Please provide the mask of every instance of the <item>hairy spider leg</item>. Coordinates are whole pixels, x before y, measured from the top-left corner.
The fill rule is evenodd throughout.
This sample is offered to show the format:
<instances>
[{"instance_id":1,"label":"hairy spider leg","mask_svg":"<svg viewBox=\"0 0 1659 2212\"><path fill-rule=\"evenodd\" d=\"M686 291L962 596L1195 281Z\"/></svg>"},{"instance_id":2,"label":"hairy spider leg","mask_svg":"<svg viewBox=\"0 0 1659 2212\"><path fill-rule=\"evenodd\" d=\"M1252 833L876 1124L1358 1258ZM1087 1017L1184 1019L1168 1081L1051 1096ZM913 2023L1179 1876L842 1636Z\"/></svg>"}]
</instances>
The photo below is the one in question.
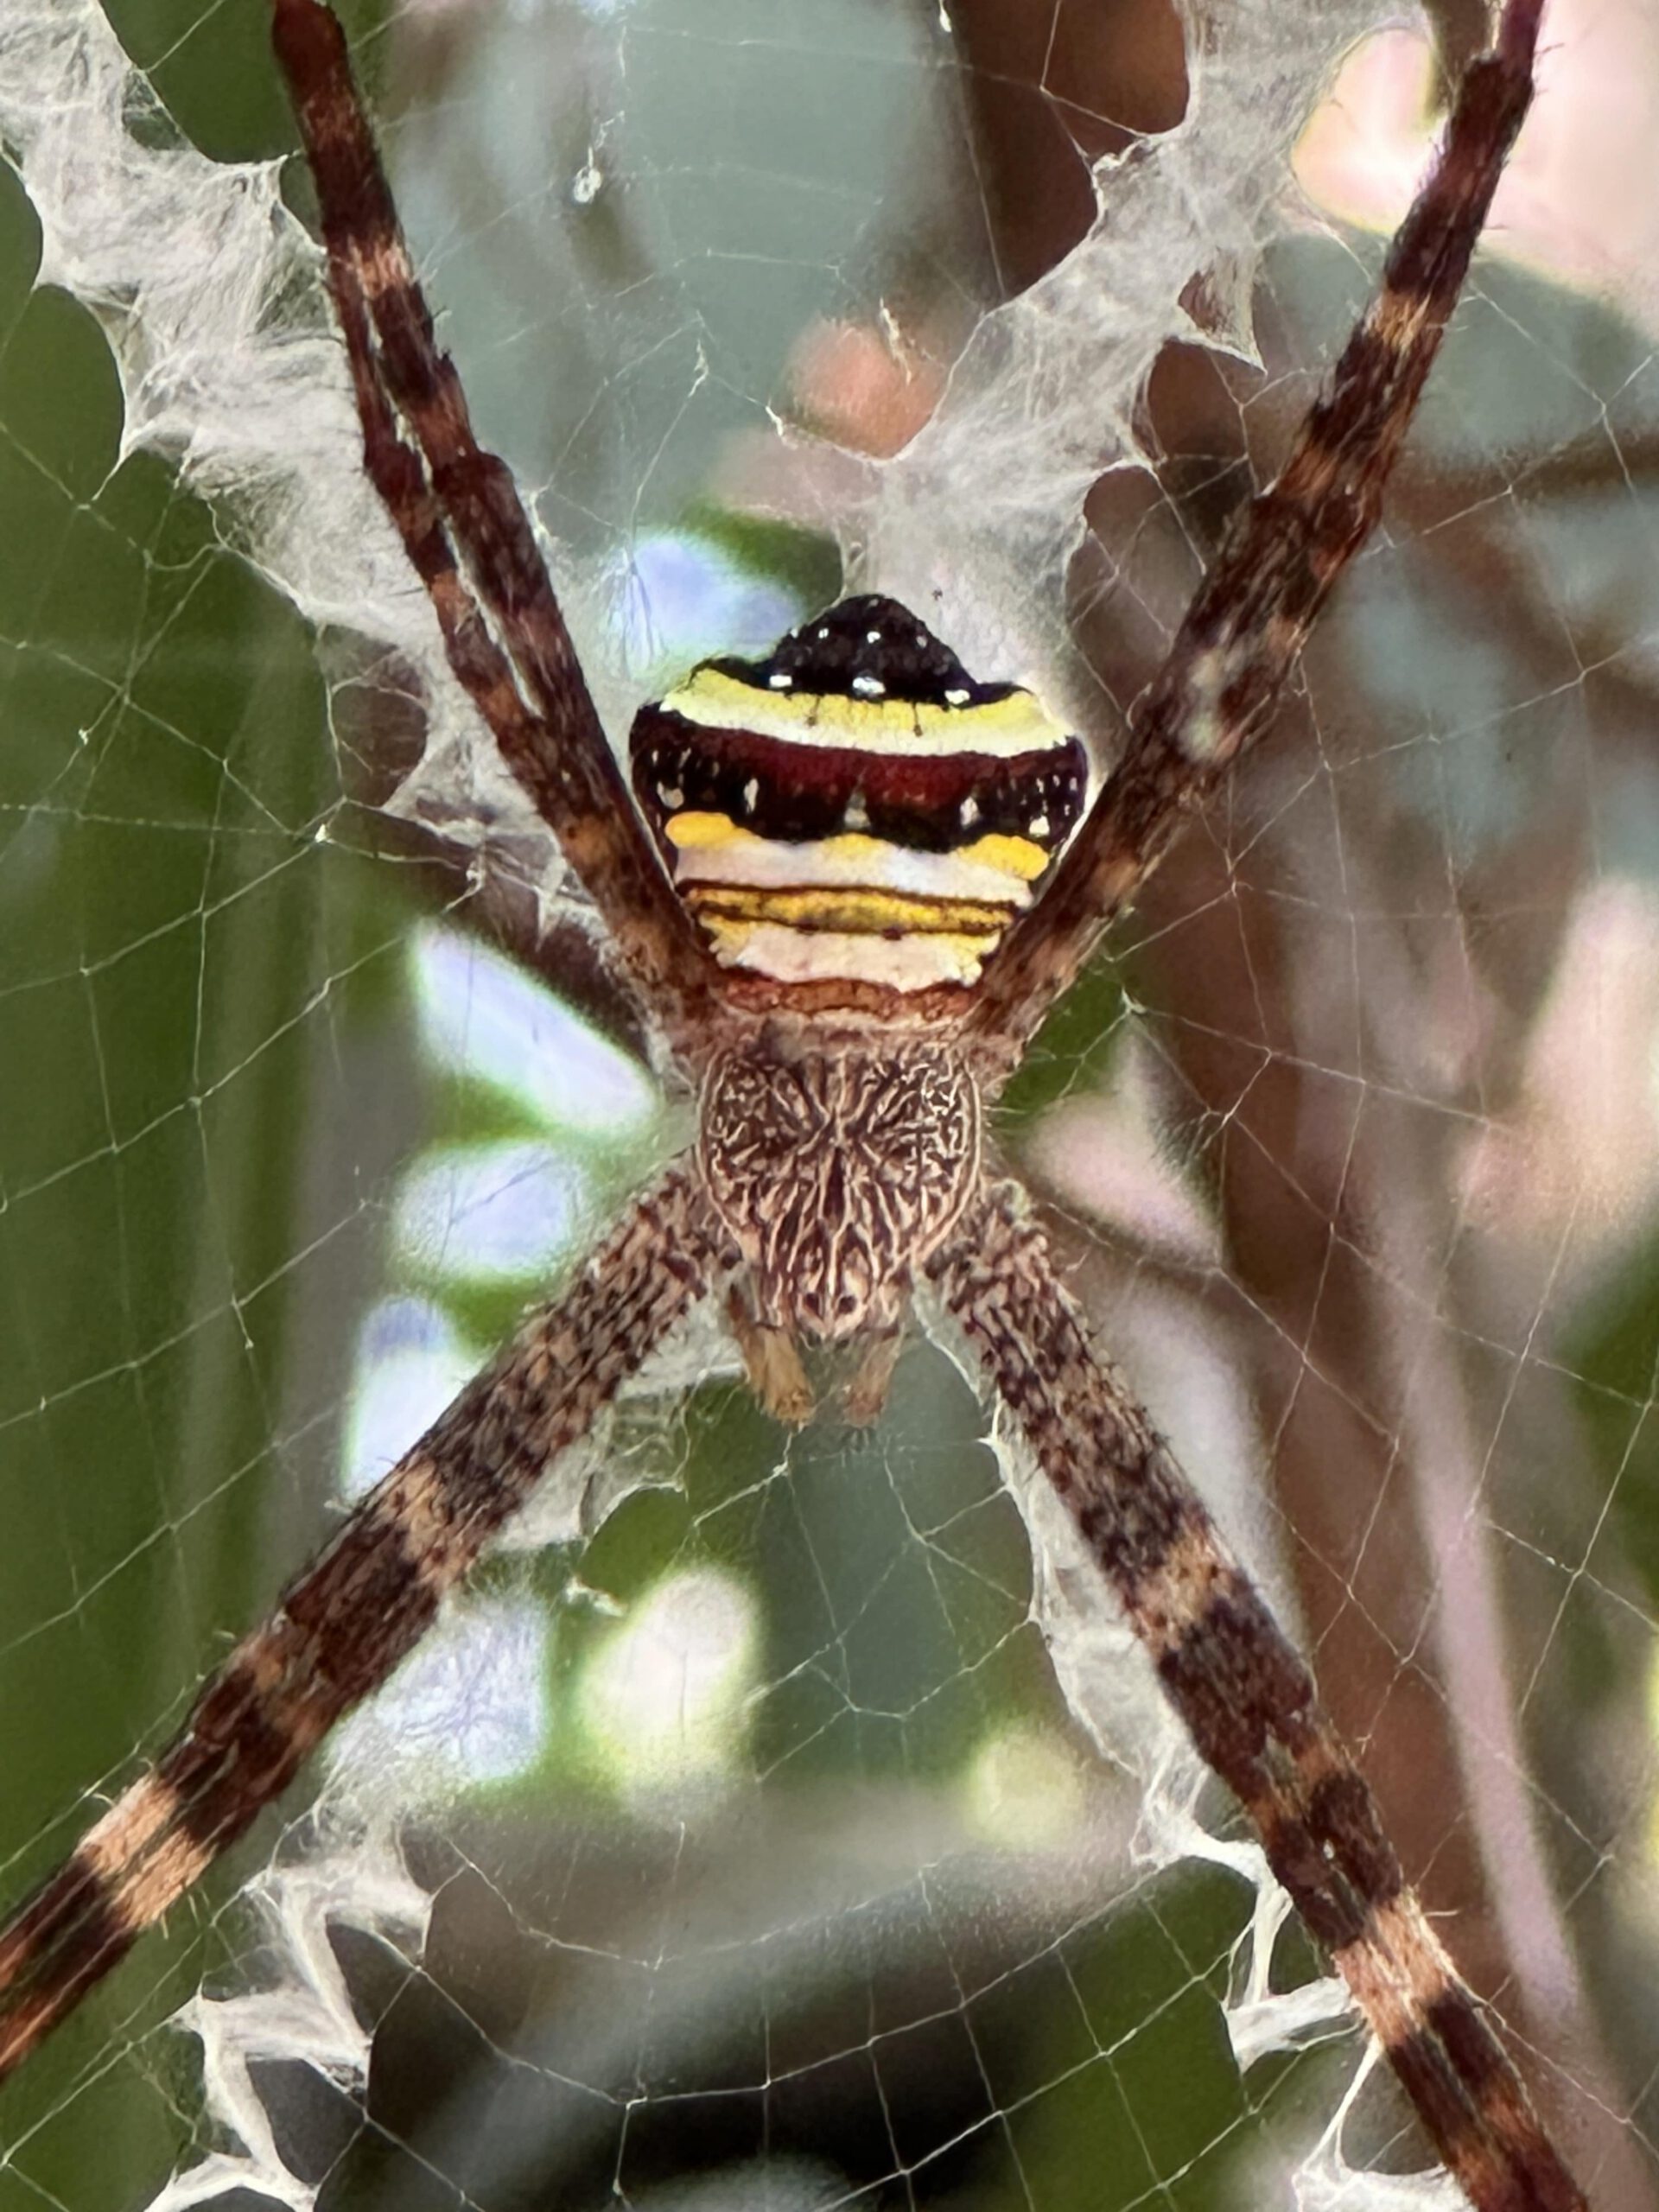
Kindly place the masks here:
<instances>
[{"instance_id":1,"label":"hairy spider leg","mask_svg":"<svg viewBox=\"0 0 1659 2212\"><path fill-rule=\"evenodd\" d=\"M1312 1684L1141 1412L1093 1357L1034 1233L1005 1188L971 1195L931 1268L1130 1612L1203 1756L1237 1791L1311 1927L1330 1943L1440 2148L1480 2212L1553 2212L1583 2202L1541 2133L1508 2062L1404 1886L1364 1785L1315 1703ZM494 1529L692 1300L740 1261L728 1192L723 1224L697 1183L675 1174L603 1246L577 1291L543 1311L423 1439L206 1689L186 1730L0 1936L0 2069L16 2061L283 1786L310 1745L403 1656ZM607 817L593 802L619 782L523 513L500 463L475 447L453 368L437 350L332 18L312 0L277 0L278 44L302 115L328 231L329 273L363 418L366 465L435 604L453 665L622 941L633 976L671 1017L695 1004L702 974L648 912L667 877L629 873L626 804ZM1512 0L1491 58L1486 119L1465 88L1440 162L1389 259L1390 277L1279 485L1255 506L1201 593L1090 830L1112 864L1085 926L1073 893L1054 912L1060 937L1083 942L1155 858L1176 817L1255 731L1326 588L1374 518L1376 496L1484 213L1458 175L1484 149L1493 180L1524 108L1538 8ZM1373 323L1370 405L1360 408L1342 381ZM1145 784L1138 836L1110 828L1137 772ZM1049 898L1001 943L1041 945ZM735 1157L705 1128L698 1159L729 1179ZM868 1321L885 1315L896 1284L871 1281ZM769 1285L773 1303L798 1304L793 1275ZM1009 1058L1033 1021L1008 1012ZM1369 461L1342 448L1349 435L1370 436ZM1064 963L1032 970L1051 995ZM879 1339L868 1395L886 1383ZM1200 739L1217 754L1192 772ZM452 531L484 607L463 579Z\"/></svg>"},{"instance_id":2,"label":"hairy spider leg","mask_svg":"<svg viewBox=\"0 0 1659 2212\"><path fill-rule=\"evenodd\" d=\"M1461 289L1501 173L1529 105L1542 0L1506 0L1493 47L1465 70L1440 154L1389 251L1381 283L1274 483L1243 509L1185 614L1161 669L1132 709L1122 753L1033 912L1020 917L990 957L966 1030L1001 1052L1007 1066L1166 849L1184 815L1208 795L1231 762L1267 728L1280 692L1333 584L1375 527L1388 478Z\"/></svg>"},{"instance_id":3,"label":"hairy spider leg","mask_svg":"<svg viewBox=\"0 0 1659 2212\"><path fill-rule=\"evenodd\" d=\"M1408 1885L1368 1785L1319 1700L1314 1682L1146 1414L1091 1345L1016 1183L987 1184L928 1268L1119 1600L1200 1756L1237 1798L1306 1928L1328 1949L1446 2166L1478 2212L1587 2212L1586 2201L1555 2152L1510 2061Z\"/></svg>"},{"instance_id":4,"label":"hairy spider leg","mask_svg":"<svg viewBox=\"0 0 1659 2212\"><path fill-rule=\"evenodd\" d=\"M352 1513L320 1559L289 1586L267 1620L238 1644L202 1690L186 1725L150 1769L129 1785L63 1864L0 1931L0 2078L12 2069L276 1797L336 1720L385 1681L429 1627L442 1600L533 1490L554 1458L582 1438L621 1385L735 1256L696 1181L677 1170L637 1202L558 1298L542 1306Z\"/></svg>"},{"instance_id":5,"label":"hairy spider leg","mask_svg":"<svg viewBox=\"0 0 1659 2212\"><path fill-rule=\"evenodd\" d=\"M317 191L332 293L345 337L363 434L365 466L433 601L452 668L492 732L504 760L554 832L569 866L594 900L626 970L677 1037L691 1038L706 1009L712 963L630 801L624 776L600 721L528 519L506 465L477 446L459 376L437 341L350 67L343 31L321 0L274 0L274 48L289 86Z\"/></svg>"}]
</instances>

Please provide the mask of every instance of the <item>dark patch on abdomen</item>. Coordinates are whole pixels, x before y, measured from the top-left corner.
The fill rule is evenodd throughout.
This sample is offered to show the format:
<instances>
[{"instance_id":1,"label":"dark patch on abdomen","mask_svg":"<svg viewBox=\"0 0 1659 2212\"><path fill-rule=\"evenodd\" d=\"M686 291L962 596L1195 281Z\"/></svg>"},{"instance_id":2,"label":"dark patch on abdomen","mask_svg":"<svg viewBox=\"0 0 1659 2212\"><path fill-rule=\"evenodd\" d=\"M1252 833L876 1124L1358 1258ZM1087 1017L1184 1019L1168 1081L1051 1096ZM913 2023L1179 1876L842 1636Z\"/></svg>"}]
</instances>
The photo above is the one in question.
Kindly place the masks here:
<instances>
[{"instance_id":1,"label":"dark patch on abdomen","mask_svg":"<svg viewBox=\"0 0 1659 2212\"><path fill-rule=\"evenodd\" d=\"M744 730L707 728L658 706L646 706L635 719L630 742L633 787L642 812L661 839L667 819L685 810L720 814L764 837L801 843L858 830L911 850L948 852L991 833L1022 836L1051 851L1058 849L1081 813L1087 786L1087 760L1079 740L1004 757L970 750L921 756L859 747L798 744ZM862 817L849 823L846 816L855 798L862 800ZM662 798L664 788L679 794L673 804Z\"/></svg>"}]
</instances>

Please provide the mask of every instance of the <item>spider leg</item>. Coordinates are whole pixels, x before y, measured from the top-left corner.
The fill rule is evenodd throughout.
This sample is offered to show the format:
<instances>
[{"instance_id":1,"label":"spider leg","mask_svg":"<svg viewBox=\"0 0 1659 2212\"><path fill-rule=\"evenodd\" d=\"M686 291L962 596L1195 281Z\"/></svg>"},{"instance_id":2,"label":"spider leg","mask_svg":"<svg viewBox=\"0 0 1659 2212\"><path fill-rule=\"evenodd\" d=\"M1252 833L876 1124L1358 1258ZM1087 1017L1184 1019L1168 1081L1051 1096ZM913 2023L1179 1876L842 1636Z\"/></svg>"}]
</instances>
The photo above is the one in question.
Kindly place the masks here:
<instances>
[{"instance_id":1,"label":"spider leg","mask_svg":"<svg viewBox=\"0 0 1659 2212\"><path fill-rule=\"evenodd\" d=\"M1332 585L1374 528L1389 474L1460 290L1502 169L1529 105L1541 0L1506 0L1493 47L1465 71L1438 159L1390 246L1379 289L1348 341L1325 393L1307 416L1279 479L1243 510L1189 607L1161 669L1132 709L1123 752L1037 905L1014 925L990 958L966 1027L991 1044L1017 1052L1076 973L1107 923L1131 899L1170 841L1183 815L1207 795L1240 752L1268 727L1281 690Z\"/></svg>"},{"instance_id":2,"label":"spider leg","mask_svg":"<svg viewBox=\"0 0 1659 2212\"><path fill-rule=\"evenodd\" d=\"M506 764L553 830L571 870L592 898L628 972L652 1001L679 1014L676 1033L689 1037L707 1000L711 959L664 874L600 721L525 512L505 462L477 446L459 375L438 344L353 75L341 27L322 0L274 0L274 49L289 86L320 201L331 293L345 339L364 439L365 465L433 601L452 668L487 725Z\"/></svg>"},{"instance_id":3,"label":"spider leg","mask_svg":"<svg viewBox=\"0 0 1659 2212\"><path fill-rule=\"evenodd\" d=\"M1586 2212L1586 2202L1553 2147L1506 2053L1406 1882L1368 1786L1319 1701L1314 1683L1147 1416L1090 1344L1016 1184L987 1186L929 1269L1117 1596L1201 1757L1238 1798L1306 1927L1329 1950L1444 2162L1478 2212Z\"/></svg>"},{"instance_id":4,"label":"spider leg","mask_svg":"<svg viewBox=\"0 0 1659 2212\"><path fill-rule=\"evenodd\" d=\"M346 1712L384 1682L434 1621L441 1601L535 1487L554 1458L583 1436L620 1387L734 1258L698 1181L675 1170L630 1210L562 1296L534 1310L493 1363L480 1373L353 1511L318 1560L290 1585L265 1623L239 1643L203 1689L183 1730L93 1827L67 1860L0 1930L0 2077L14 2068L281 1793L309 1751Z\"/></svg>"}]
</instances>

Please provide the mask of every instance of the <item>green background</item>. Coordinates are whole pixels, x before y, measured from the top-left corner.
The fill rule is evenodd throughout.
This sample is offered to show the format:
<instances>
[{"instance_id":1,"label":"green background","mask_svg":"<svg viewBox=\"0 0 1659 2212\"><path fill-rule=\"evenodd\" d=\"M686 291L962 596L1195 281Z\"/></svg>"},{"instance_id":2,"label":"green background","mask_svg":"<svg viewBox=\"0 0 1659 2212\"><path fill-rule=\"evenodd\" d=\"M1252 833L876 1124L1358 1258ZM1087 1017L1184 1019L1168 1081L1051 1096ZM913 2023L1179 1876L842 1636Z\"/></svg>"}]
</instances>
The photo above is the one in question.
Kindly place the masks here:
<instances>
[{"instance_id":1,"label":"green background","mask_svg":"<svg viewBox=\"0 0 1659 2212\"><path fill-rule=\"evenodd\" d=\"M361 2012L383 2022L367 2115L295 2069L262 2083L329 2207L605 2202L769 2159L778 2183L992 2208L1277 2202L1273 2170L1329 2110L1341 2061L1271 2059L1241 2082L1217 2005L1249 1892L1192 1865L1158 1879L1128 1844L1133 1789L1088 1767L1032 1615L1027 1542L970 1392L942 1357L908 1354L880 1436L783 1438L727 1381L629 1414L643 1487L580 1552L521 1555L486 1580L546 1602L552 1718L545 1756L512 1786L465 1795L428 1818L410 1846L438 1890L429 1974L344 1940ZM0 1877L20 1894L181 1719L203 1673L329 1526L356 1319L385 1287L399 1166L443 1138L519 1132L499 1096L435 1080L420 1061L403 946L434 912L474 925L454 878L374 828L342 785L308 629L222 542L213 517L149 455L118 462L121 403L106 345L83 308L33 283L39 239L21 189L0 177ZM1514 1093L1573 896L1602 876L1650 880L1655 792L1643 724L1654 392L1649 351L1603 304L1503 271L1459 327L1424 430L1418 505L1346 594L1310 743L1294 731L1213 838L1245 899L1280 900L1287 951L1252 973L1293 1009L1279 1027L1258 1004L1228 1017L1240 1058L1271 1076L1294 1067L1298 931L1354 933L1356 995L1382 988L1364 901L1327 890L1331 876L1251 877L1264 827L1318 785L1378 841L1391 919L1470 946L1492 995L1492 1046L1451 1105L1425 1072L1410 1103L1442 1123L1497 1123ZM630 49L624 144L671 201L682 171L702 188L672 258L651 220L559 245L569 161L604 114L563 118L513 157L549 179L511 221L428 163L423 136L404 194L483 422L537 484L548 521L588 556L623 533L685 524L807 589L833 567L823 548L715 524L702 474L707 452L761 416L803 322L867 304L902 252L865 236L891 198L922 209L903 238L938 291L971 277L994 297L995 172L926 173L897 152L908 33L849 14L845 50L791 20L770 60L740 9L677 48ZM1643 1718L1658 1570L1652 1406L1659 1245L1649 1232L1618 1245L1618 1262L1510 1312L1465 1278L1494 1264L1448 1192L1431 1230L1433 1317L1471 1376L1546 1857L1565 1889L1614 2079L1644 2080L1652 1978L1603 1965L1643 1940L1630 1897L1651 1882ZM207 1976L216 1990L258 1978L261 1938L237 1899L282 1823L268 1820L0 2098L0 2207L135 2207L209 2142L189 2043L159 2026ZM1160 1126L1201 1207L1243 1255L1231 1276L1247 1323L1319 1364L1295 1284L1269 1281L1244 1217L1251 1083L1201 1051L1193 956L1201 867L1088 977L1009 1096L1001 1135L1014 1150L1147 1037L1165 1090ZM575 1718L576 1685L616 1610L668 1573L709 1567L755 1593L764 1688L736 1802L688 1835L638 1815L596 1768ZM259 10L115 12L158 92L206 152L242 159L288 148ZM1070 1750L1095 1824L1065 1859L974 1857L962 1779L977 1747L1016 1724ZM1265 389L1287 421L1364 283L1362 249L1288 243L1262 286L1275 353ZM1504 580L1465 564L1451 589L1435 534L1492 474L1513 487L1514 539L1548 580L1557 663L1511 627ZM1164 394L1172 442L1162 511L1199 533L1241 480L1205 442L1205 406ZM366 70L398 116L441 117L447 79L361 10ZM1299 1541L1294 1498L1270 1506L1304 1605L1344 1554L1323 1532ZM698 256L695 222L748 257L711 253L697 323L652 337ZM634 29L601 14L545 18L545 34L625 51ZM599 1191L620 1191L649 1166L648 1147L588 1147ZM1382 1270L1356 1216L1321 1213L1320 1246ZM705 404L682 406L710 334L742 334ZM530 1285L453 1299L468 1328L499 1327ZM1502 1391L1536 1385L1555 1424L1517 1440ZM1600 425L1619 466L1550 476ZM513 264L515 219L570 286ZM1195 1271L1198 1304L1230 1313L1225 1265ZM1165 1285L1155 1251L1113 1257L1124 1280ZM1419 1665L1407 1645L1380 1666L1374 1704ZM1270 1439L1283 1401L1259 1374L1249 1387ZM1392 1077L1323 1071L1381 1098Z\"/></svg>"}]
</instances>

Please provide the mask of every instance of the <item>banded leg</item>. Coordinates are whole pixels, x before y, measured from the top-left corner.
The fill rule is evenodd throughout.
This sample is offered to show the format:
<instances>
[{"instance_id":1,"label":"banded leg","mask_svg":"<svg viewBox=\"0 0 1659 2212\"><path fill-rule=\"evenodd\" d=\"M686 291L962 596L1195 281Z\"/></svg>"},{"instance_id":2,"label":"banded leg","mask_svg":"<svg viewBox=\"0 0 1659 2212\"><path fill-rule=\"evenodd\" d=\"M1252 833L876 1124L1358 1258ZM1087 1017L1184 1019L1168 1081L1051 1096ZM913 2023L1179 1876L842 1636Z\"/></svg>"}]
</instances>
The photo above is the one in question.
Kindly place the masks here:
<instances>
[{"instance_id":1,"label":"banded leg","mask_svg":"<svg viewBox=\"0 0 1659 2212\"><path fill-rule=\"evenodd\" d=\"M0 1931L0 2076L12 2069L284 1789L309 1751L346 1712L385 1681L432 1623L441 1602L535 1487L553 1459L582 1436L619 1389L726 1266L725 1236L696 1180L678 1170L634 1205L561 1297L534 1311L508 1344L355 1510L323 1554L286 1592L266 1622L240 1643L204 1689L181 1732L91 1829L70 1858Z\"/></svg>"},{"instance_id":2,"label":"banded leg","mask_svg":"<svg viewBox=\"0 0 1659 2212\"><path fill-rule=\"evenodd\" d=\"M676 1033L688 1037L707 1000L710 957L662 868L600 721L523 505L505 463L477 445L458 373L438 344L353 78L340 25L321 0L274 0L274 46L293 101L320 200L330 289L346 342L364 437L365 467L435 607L451 666L486 723L508 766L553 830L569 866L593 899L628 972L652 1001L680 1012Z\"/></svg>"},{"instance_id":3,"label":"banded leg","mask_svg":"<svg viewBox=\"0 0 1659 2212\"><path fill-rule=\"evenodd\" d=\"M1280 692L1332 586L1376 525L1384 486L1462 286L1497 181L1529 105L1542 0L1506 0L1494 46L1465 70L1438 159L1389 249L1379 289L1343 352L1325 393L1309 413L1278 480L1244 508L1198 591L1159 673L1132 709L1123 753L1035 907L1021 916L991 957L967 1027L1001 1052L1016 1053L1166 849L1184 813L1204 799L1239 753L1267 728Z\"/></svg>"},{"instance_id":4,"label":"banded leg","mask_svg":"<svg viewBox=\"0 0 1659 2212\"><path fill-rule=\"evenodd\" d=\"M1368 1787L1318 1700L1314 1683L1141 1408L1091 1348L1016 1185L999 1185L983 1192L929 1269L1123 1606L1199 1754L1238 1798L1308 1930L1328 1948L1447 2168L1478 2212L1586 2212L1586 2202L1550 2143L1505 2052L1407 1884Z\"/></svg>"}]
</instances>

